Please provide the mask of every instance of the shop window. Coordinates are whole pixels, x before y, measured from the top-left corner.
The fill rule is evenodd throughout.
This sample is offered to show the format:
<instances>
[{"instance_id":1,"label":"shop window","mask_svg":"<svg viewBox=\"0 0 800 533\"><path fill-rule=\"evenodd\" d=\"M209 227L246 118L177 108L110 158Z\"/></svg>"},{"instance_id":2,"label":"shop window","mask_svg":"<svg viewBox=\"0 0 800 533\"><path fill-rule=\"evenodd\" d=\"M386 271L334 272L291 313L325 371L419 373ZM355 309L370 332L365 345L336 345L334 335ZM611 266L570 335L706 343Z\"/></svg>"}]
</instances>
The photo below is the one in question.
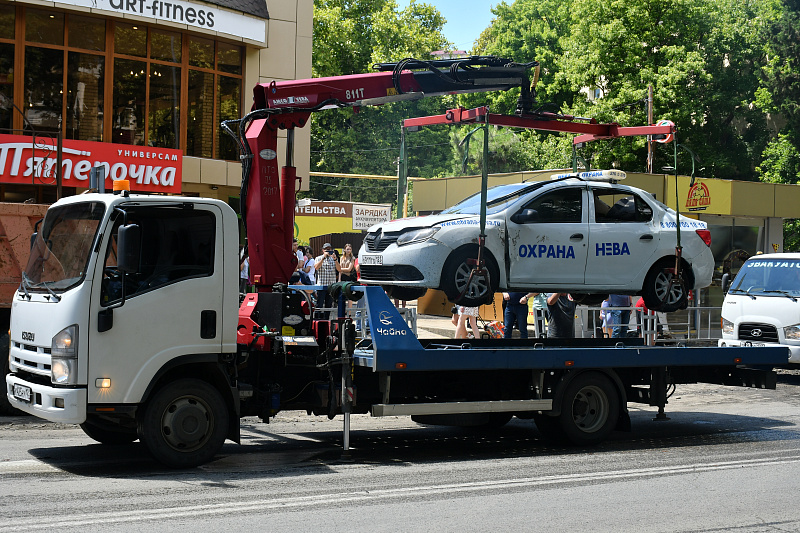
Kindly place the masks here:
<instances>
[{"instance_id":1,"label":"shop window","mask_svg":"<svg viewBox=\"0 0 800 533\"><path fill-rule=\"evenodd\" d=\"M0 43L0 130L12 128L13 111L14 94L13 87L14 45L7 43Z\"/></svg>"},{"instance_id":2,"label":"shop window","mask_svg":"<svg viewBox=\"0 0 800 533\"><path fill-rule=\"evenodd\" d=\"M68 57L67 102L67 111L66 138L91 141L103 141L103 122L105 63L105 58L101 56L74 52L69 52Z\"/></svg>"},{"instance_id":3,"label":"shop window","mask_svg":"<svg viewBox=\"0 0 800 533\"><path fill-rule=\"evenodd\" d=\"M151 47L150 58L153 59L177 63L181 62L182 41L180 33L172 32L168 32L157 30L151 30Z\"/></svg>"},{"instance_id":4,"label":"shop window","mask_svg":"<svg viewBox=\"0 0 800 533\"><path fill-rule=\"evenodd\" d=\"M161 65L152 63L150 67L150 87L148 133L148 145L170 148L179 148L180 130L180 68Z\"/></svg>"},{"instance_id":5,"label":"shop window","mask_svg":"<svg viewBox=\"0 0 800 533\"><path fill-rule=\"evenodd\" d=\"M237 119L241 117L241 111L240 107L241 97L241 80L224 76L219 76L218 101L218 105L219 115L218 122L226 120ZM238 150L233 140L218 128L213 131L217 132L218 140L217 158L230 160L238 158Z\"/></svg>"},{"instance_id":6,"label":"shop window","mask_svg":"<svg viewBox=\"0 0 800 533\"><path fill-rule=\"evenodd\" d=\"M214 68L214 42L209 39L198 38L194 36L190 38L189 47L189 65L195 67L206 68L210 69Z\"/></svg>"},{"instance_id":7,"label":"shop window","mask_svg":"<svg viewBox=\"0 0 800 533\"><path fill-rule=\"evenodd\" d=\"M69 35L68 40L71 47L97 51L105 51L106 26L105 21L93 18L74 15L69 16Z\"/></svg>"},{"instance_id":8,"label":"shop window","mask_svg":"<svg viewBox=\"0 0 800 533\"><path fill-rule=\"evenodd\" d=\"M113 98L114 106L112 142L126 144L140 145L144 143L144 122L146 83L147 79L146 72L147 64L140 61L121 59L116 59L114 63L114 89Z\"/></svg>"},{"instance_id":9,"label":"shop window","mask_svg":"<svg viewBox=\"0 0 800 533\"><path fill-rule=\"evenodd\" d=\"M38 133L46 132L56 133L60 130L62 117L63 93L63 72L64 52L61 50L30 47L26 47L25 54L25 91L24 114L27 123Z\"/></svg>"},{"instance_id":10,"label":"shop window","mask_svg":"<svg viewBox=\"0 0 800 533\"><path fill-rule=\"evenodd\" d=\"M64 45L64 14L47 12L32 9L28 9L26 13L25 24L25 41L54 45Z\"/></svg>"},{"instance_id":11,"label":"shop window","mask_svg":"<svg viewBox=\"0 0 800 533\"><path fill-rule=\"evenodd\" d=\"M0 38L7 39L15 39L15 7L12 5L0 5Z\"/></svg>"},{"instance_id":12,"label":"shop window","mask_svg":"<svg viewBox=\"0 0 800 533\"><path fill-rule=\"evenodd\" d=\"M215 132L213 112L214 90L214 74L190 69L188 79L188 89L187 140L186 153L191 156L212 158L213 154L213 132Z\"/></svg>"},{"instance_id":13,"label":"shop window","mask_svg":"<svg viewBox=\"0 0 800 533\"><path fill-rule=\"evenodd\" d=\"M115 23L114 39L115 53L120 54L141 57L146 57L147 53L147 27L121 23Z\"/></svg>"},{"instance_id":14,"label":"shop window","mask_svg":"<svg viewBox=\"0 0 800 533\"><path fill-rule=\"evenodd\" d=\"M241 47L224 43L218 43L217 62L217 68L222 72L239 75L242 75L242 58Z\"/></svg>"}]
</instances>

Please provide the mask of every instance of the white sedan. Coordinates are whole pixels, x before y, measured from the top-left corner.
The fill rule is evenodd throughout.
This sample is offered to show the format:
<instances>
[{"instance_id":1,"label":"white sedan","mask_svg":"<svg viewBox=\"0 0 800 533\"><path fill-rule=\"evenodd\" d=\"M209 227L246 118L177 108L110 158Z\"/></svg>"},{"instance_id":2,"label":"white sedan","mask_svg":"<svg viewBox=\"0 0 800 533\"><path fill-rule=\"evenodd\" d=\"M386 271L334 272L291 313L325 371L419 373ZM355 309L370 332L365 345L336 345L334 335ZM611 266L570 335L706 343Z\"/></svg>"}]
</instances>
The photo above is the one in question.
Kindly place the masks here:
<instances>
[{"instance_id":1,"label":"white sedan","mask_svg":"<svg viewBox=\"0 0 800 533\"><path fill-rule=\"evenodd\" d=\"M498 290L549 292L570 292L582 303L597 304L608 294L642 294L648 309L670 311L685 307L689 290L709 286L714 266L707 223L680 216L680 233L682 250L681 275L675 276L677 233L676 213L643 190L617 183L626 176L621 171L594 171L555 177L550 181L501 185L488 190L484 256L487 276L473 272L479 248L480 192L437 215L394 220L373 226L369 229L359 253L361 283L381 285L396 299L415 299L429 288L439 288L453 301L470 307L484 303Z\"/></svg>"}]
</instances>

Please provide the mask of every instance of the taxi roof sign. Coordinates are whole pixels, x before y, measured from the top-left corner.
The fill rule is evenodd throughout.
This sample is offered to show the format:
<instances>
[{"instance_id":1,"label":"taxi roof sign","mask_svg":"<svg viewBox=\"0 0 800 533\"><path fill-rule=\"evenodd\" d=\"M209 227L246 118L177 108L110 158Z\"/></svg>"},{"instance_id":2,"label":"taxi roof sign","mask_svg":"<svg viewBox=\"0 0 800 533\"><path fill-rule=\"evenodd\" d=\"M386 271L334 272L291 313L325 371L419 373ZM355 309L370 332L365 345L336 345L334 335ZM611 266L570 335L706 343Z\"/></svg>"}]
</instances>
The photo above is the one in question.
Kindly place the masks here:
<instances>
[{"instance_id":1,"label":"taxi roof sign","mask_svg":"<svg viewBox=\"0 0 800 533\"><path fill-rule=\"evenodd\" d=\"M552 180L573 177L583 180L602 181L618 181L626 179L626 172L619 170L593 170L576 173L567 173L550 175Z\"/></svg>"}]
</instances>

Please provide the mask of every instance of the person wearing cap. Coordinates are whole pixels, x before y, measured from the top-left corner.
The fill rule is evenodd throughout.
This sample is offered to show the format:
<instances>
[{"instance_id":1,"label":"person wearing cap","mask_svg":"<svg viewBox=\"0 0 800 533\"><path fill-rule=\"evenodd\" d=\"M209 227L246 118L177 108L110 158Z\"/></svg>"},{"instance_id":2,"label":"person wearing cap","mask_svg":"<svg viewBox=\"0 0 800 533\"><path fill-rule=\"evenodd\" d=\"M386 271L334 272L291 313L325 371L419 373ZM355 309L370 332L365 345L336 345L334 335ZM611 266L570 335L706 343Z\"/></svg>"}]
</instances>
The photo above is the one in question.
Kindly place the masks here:
<instances>
[{"instance_id":1,"label":"person wearing cap","mask_svg":"<svg viewBox=\"0 0 800 533\"><path fill-rule=\"evenodd\" d=\"M323 244L323 254L317 257L314 265L316 273L316 280L317 284L326 286L326 288L318 291L317 300L318 307L333 307L332 299L327 289L328 286L336 282L341 268L333 253L333 246L329 243Z\"/></svg>"}]
</instances>

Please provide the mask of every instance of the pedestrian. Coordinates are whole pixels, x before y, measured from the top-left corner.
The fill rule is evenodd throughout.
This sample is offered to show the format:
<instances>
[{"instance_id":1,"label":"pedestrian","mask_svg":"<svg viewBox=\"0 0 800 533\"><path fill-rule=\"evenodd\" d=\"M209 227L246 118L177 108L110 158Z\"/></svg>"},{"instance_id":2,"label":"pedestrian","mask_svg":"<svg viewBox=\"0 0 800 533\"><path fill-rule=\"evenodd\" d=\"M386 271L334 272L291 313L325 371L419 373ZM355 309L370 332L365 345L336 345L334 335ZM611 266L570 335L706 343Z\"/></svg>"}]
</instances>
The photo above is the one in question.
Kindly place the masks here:
<instances>
[{"instance_id":1,"label":"pedestrian","mask_svg":"<svg viewBox=\"0 0 800 533\"><path fill-rule=\"evenodd\" d=\"M622 338L626 337L631 313L630 308L632 304L630 295L621 295L611 294L609 297L609 307L626 308L629 309L617 309L610 311L613 320L611 321L612 331L611 338Z\"/></svg>"},{"instance_id":2,"label":"pedestrian","mask_svg":"<svg viewBox=\"0 0 800 533\"><path fill-rule=\"evenodd\" d=\"M356 282L355 258L352 251L352 245L348 243L343 247L343 255L340 261L340 281L346 282L351 281Z\"/></svg>"},{"instance_id":3,"label":"pedestrian","mask_svg":"<svg viewBox=\"0 0 800 533\"><path fill-rule=\"evenodd\" d=\"M612 333L612 328L613 318L611 315L611 311L607 309L610 305L609 298L606 298L601 304L600 316L602 323L601 329L603 333L603 338L610 338Z\"/></svg>"},{"instance_id":4,"label":"pedestrian","mask_svg":"<svg viewBox=\"0 0 800 533\"><path fill-rule=\"evenodd\" d=\"M458 318L455 336L456 339L469 338L480 338L480 334L477 323L477 318L479 311L478 307L472 307L458 306ZM468 334L467 323L469 323L472 332Z\"/></svg>"},{"instance_id":5,"label":"pedestrian","mask_svg":"<svg viewBox=\"0 0 800 533\"><path fill-rule=\"evenodd\" d=\"M240 294L244 294L248 292L249 278L249 256L244 253L243 247L240 251L240 267L239 290Z\"/></svg>"},{"instance_id":6,"label":"pedestrian","mask_svg":"<svg viewBox=\"0 0 800 533\"><path fill-rule=\"evenodd\" d=\"M506 303L504 314L504 338L508 339L512 338L513 327L516 325L522 339L528 339L527 323L528 307L528 300L532 293L516 292L503 292L503 298Z\"/></svg>"},{"instance_id":7,"label":"pedestrian","mask_svg":"<svg viewBox=\"0 0 800 533\"><path fill-rule=\"evenodd\" d=\"M299 244L297 239L293 237L292 246L292 250L294 254L297 258L297 264L295 268L295 272L296 272L303 268L304 264L304 255Z\"/></svg>"},{"instance_id":8,"label":"pedestrian","mask_svg":"<svg viewBox=\"0 0 800 533\"><path fill-rule=\"evenodd\" d=\"M323 254L317 257L314 262L317 284L326 287L317 291L317 306L325 308L333 307L333 302L327 287L337 282L340 267L333 254L333 246L329 243L323 244Z\"/></svg>"},{"instance_id":9,"label":"pedestrian","mask_svg":"<svg viewBox=\"0 0 800 533\"><path fill-rule=\"evenodd\" d=\"M548 310L550 317L548 323L548 338L575 338L574 325L576 304L571 295L564 293L551 293L547 295Z\"/></svg>"}]
</instances>

